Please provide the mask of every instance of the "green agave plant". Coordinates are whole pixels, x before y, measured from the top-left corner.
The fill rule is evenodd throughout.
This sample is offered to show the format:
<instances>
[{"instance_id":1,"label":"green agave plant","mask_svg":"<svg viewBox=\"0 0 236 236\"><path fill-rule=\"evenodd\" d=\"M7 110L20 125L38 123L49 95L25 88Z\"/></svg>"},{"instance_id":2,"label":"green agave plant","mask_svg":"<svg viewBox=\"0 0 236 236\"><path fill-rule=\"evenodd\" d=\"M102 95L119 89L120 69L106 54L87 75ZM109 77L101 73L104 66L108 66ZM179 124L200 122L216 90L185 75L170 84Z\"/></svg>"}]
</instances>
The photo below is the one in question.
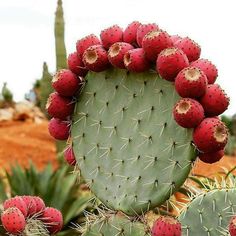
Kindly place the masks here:
<instances>
[{"instance_id":1,"label":"green agave plant","mask_svg":"<svg viewBox=\"0 0 236 236\"><path fill-rule=\"evenodd\" d=\"M18 164L11 167L10 171L5 173L5 177L0 178L0 203L1 203L8 198L18 195L36 195L41 197L45 201L46 205L56 208L62 212L64 219L64 231L57 235L73 235L73 230L69 228L73 227L73 223L81 223L85 220L83 212L84 210L91 211L93 205L92 201L94 196L91 193L83 183L83 181L78 181L77 175L71 173L71 169L69 167L62 165L56 170L49 164L40 172L32 163L28 169L20 167Z\"/></svg>"}]
</instances>

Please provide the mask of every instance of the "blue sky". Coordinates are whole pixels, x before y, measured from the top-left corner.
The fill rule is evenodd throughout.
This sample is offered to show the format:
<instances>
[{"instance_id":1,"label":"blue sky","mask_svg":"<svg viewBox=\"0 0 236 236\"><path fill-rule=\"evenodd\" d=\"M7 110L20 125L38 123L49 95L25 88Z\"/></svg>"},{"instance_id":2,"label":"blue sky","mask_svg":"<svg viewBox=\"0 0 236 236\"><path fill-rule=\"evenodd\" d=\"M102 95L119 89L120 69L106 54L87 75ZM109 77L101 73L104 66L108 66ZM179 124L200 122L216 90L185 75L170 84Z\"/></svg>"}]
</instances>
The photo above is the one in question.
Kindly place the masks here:
<instances>
[{"instance_id":1,"label":"blue sky","mask_svg":"<svg viewBox=\"0 0 236 236\"><path fill-rule=\"evenodd\" d=\"M183 36L189 36L202 46L202 57L212 60L217 66L219 70L219 77L217 81L224 88L231 98L231 103L230 108L226 113L231 114L236 113L236 88L235 84L236 29L235 27L236 17L235 11L236 7L236 0L219 1L191 0L167 0L163 1L155 0L124 0L114 1L102 0L98 1L90 0L83 1L73 0L64 0L64 7L66 26L66 44L68 53L75 50L75 44L76 40L90 33L94 33L98 35L101 30L113 24L118 24L123 27L133 20L139 20L142 22L155 22L171 34L179 34ZM31 88L36 78L41 78L43 60L47 62L52 73L55 72L54 40L53 29L56 0L0 0L0 63L2 71L0 78L0 86L6 80L10 88L14 93L16 99L21 100L26 92Z\"/></svg>"}]
</instances>

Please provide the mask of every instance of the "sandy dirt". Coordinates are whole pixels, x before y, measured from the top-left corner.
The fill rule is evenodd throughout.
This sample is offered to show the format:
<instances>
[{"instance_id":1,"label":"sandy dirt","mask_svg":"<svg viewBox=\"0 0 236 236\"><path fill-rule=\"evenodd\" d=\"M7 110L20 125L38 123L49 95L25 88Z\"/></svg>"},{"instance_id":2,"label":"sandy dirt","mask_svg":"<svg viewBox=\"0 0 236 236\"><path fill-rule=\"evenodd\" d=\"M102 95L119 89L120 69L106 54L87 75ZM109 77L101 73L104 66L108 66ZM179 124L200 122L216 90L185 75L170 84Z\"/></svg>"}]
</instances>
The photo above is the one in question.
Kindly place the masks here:
<instances>
[{"instance_id":1,"label":"sandy dirt","mask_svg":"<svg viewBox=\"0 0 236 236\"><path fill-rule=\"evenodd\" d=\"M47 122L45 121L40 124L36 124L32 122L0 122L0 167L8 169L10 165L12 165L18 162L21 166L28 166L30 160L35 163L38 168L42 169L47 163L51 162L55 167L56 163L56 150L54 141L48 133L47 128Z\"/></svg>"}]
</instances>

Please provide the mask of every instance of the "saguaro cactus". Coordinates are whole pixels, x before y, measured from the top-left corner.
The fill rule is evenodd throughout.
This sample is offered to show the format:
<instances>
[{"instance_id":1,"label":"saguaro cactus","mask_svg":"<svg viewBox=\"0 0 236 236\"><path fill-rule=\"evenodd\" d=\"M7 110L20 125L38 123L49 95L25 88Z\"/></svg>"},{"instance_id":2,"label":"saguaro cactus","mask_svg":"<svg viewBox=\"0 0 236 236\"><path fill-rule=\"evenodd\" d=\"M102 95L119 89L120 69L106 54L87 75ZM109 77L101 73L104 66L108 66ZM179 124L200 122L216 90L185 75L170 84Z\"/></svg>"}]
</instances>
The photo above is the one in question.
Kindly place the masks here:
<instances>
[{"instance_id":1,"label":"saguaro cactus","mask_svg":"<svg viewBox=\"0 0 236 236\"><path fill-rule=\"evenodd\" d=\"M64 38L64 18L63 13L62 0L58 0L57 5L57 7L55 15L55 24L54 29L55 41L56 59L56 69L58 70L67 67L66 56L66 50Z\"/></svg>"}]
</instances>

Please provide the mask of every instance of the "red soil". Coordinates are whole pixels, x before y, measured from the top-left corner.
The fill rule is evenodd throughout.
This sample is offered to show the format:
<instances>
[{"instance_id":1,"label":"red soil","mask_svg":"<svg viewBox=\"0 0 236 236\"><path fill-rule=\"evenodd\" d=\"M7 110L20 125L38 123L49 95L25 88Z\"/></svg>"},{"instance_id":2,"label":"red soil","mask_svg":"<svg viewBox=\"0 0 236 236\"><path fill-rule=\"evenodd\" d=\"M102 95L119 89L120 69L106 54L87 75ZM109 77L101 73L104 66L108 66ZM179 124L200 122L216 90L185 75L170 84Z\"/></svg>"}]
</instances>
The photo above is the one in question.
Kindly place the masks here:
<instances>
[{"instance_id":1,"label":"red soil","mask_svg":"<svg viewBox=\"0 0 236 236\"><path fill-rule=\"evenodd\" d=\"M29 166L30 159L38 168L42 169L47 163L51 162L55 167L56 163L56 152L55 143L48 133L47 128L47 122L45 121L40 124L36 124L32 122L0 122L0 167L8 169L10 165L17 163L23 166Z\"/></svg>"}]
</instances>

